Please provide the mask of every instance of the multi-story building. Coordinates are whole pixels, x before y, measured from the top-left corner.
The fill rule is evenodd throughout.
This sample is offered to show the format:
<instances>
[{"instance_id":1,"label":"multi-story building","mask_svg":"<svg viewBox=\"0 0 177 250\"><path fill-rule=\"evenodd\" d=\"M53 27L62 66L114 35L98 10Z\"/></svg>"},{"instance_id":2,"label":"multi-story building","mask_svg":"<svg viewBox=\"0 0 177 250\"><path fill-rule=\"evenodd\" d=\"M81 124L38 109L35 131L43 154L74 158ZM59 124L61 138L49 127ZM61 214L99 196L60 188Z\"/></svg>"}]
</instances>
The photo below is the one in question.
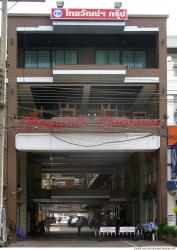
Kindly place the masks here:
<instances>
[{"instance_id":1,"label":"multi-story building","mask_svg":"<svg viewBox=\"0 0 177 250\"><path fill-rule=\"evenodd\" d=\"M77 10L53 9L51 17L47 15L27 15L13 14L9 15L8 38L8 59L10 63L8 71L8 110L9 128L7 145L8 149L7 172L7 204L8 222L12 232L15 227L20 225L26 233L32 233L39 214L48 212L65 211L69 213L83 210L92 212L95 208L105 210L108 214L121 223L135 224L137 220L143 221L149 217L158 222L162 221L167 215L166 164L167 140L166 123L166 16L148 15L127 15L125 10L120 9L106 10Z\"/></svg>"},{"instance_id":2,"label":"multi-story building","mask_svg":"<svg viewBox=\"0 0 177 250\"><path fill-rule=\"evenodd\" d=\"M177 148L176 144L177 140L177 88L177 37L175 36L169 36L167 42L167 49L168 54L167 59L167 88L168 100L167 104L168 116L168 168L167 166L168 172L167 170L168 175L167 178L168 178L167 182L168 194L167 198L168 204L167 214L168 222L169 225L176 225L177 223L176 216L177 196L177 184L176 180L177 176L176 155Z\"/></svg>"}]
</instances>

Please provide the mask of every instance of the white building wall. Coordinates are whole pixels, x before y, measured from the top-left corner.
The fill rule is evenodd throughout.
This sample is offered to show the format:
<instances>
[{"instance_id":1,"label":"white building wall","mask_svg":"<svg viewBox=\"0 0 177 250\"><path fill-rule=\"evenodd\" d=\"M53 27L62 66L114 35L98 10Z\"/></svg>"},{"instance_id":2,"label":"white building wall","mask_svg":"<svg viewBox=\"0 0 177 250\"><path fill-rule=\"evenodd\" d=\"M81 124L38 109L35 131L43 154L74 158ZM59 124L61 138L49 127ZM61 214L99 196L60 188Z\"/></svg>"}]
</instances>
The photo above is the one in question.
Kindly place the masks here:
<instances>
[{"instance_id":1,"label":"white building wall","mask_svg":"<svg viewBox=\"0 0 177 250\"><path fill-rule=\"evenodd\" d=\"M174 66L175 62L174 62L172 57L170 55L167 60L167 108L168 120L168 125L175 125L176 123L174 117L174 113L176 109L175 108L175 102L174 98L176 94L177 97L177 74L175 77L174 70Z\"/></svg>"},{"instance_id":2,"label":"white building wall","mask_svg":"<svg viewBox=\"0 0 177 250\"><path fill-rule=\"evenodd\" d=\"M52 134L44 133L25 133L21 134L16 134L16 149L22 151L58 151L62 152L71 151L112 151L133 152L140 151L138 152L144 151L144 152L148 151L152 151L156 150L160 148L160 136L147 133L129 133L125 134L117 133L101 133L97 134L93 133L50 133Z\"/></svg>"},{"instance_id":3,"label":"white building wall","mask_svg":"<svg viewBox=\"0 0 177 250\"><path fill-rule=\"evenodd\" d=\"M174 112L176 111L177 107L177 103L174 102L177 101L177 98L174 97L177 96L177 53L172 53L174 54L168 54L167 61L167 109L168 119L167 121L168 125L177 125L176 120L175 122ZM176 205L177 195L177 190L175 191L171 191L167 193L167 217L168 223L171 227L176 225L176 216L173 210ZM167 42L167 46L168 48L172 48L177 50L177 37L173 36L175 37L168 37ZM167 181L172 181L171 176L171 169L170 165L167 164ZM171 163L171 151L172 150L168 149L167 158L168 156L168 163Z\"/></svg>"},{"instance_id":4,"label":"white building wall","mask_svg":"<svg viewBox=\"0 0 177 250\"><path fill-rule=\"evenodd\" d=\"M168 192L167 201L168 202L167 206L168 216L167 214L168 224L170 226L175 226L176 224L176 216L174 212L173 211L173 210L176 205L176 196L173 195Z\"/></svg>"},{"instance_id":5,"label":"white building wall","mask_svg":"<svg viewBox=\"0 0 177 250\"><path fill-rule=\"evenodd\" d=\"M173 213L173 209L176 205L176 197L174 193L172 192L168 192L167 197L167 216L168 224L171 226L175 226L176 224L176 216L174 212ZM171 181L171 169L169 165L167 167L167 180ZM171 163L171 151L172 150L168 149L167 159L169 164Z\"/></svg>"}]
</instances>

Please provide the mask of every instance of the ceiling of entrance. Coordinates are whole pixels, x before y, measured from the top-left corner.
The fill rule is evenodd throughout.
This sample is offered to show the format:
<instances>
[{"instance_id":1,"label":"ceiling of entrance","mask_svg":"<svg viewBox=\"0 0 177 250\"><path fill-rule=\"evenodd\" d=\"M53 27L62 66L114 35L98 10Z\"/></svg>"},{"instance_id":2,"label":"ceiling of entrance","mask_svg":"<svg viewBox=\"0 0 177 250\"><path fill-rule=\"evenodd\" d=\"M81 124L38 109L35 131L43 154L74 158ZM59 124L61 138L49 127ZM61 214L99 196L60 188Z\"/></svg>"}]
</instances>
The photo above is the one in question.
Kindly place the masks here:
<instances>
[{"instance_id":1,"label":"ceiling of entrance","mask_svg":"<svg viewBox=\"0 0 177 250\"><path fill-rule=\"evenodd\" d=\"M125 161L130 157L130 153L105 152L100 153L78 152L57 153L53 153L48 152L50 153L33 153L30 158L31 159L32 159L34 163L40 165L43 172L58 173L70 173L68 174L75 173L103 173L108 174L114 172L117 168L123 164L125 164Z\"/></svg>"},{"instance_id":2,"label":"ceiling of entrance","mask_svg":"<svg viewBox=\"0 0 177 250\"><path fill-rule=\"evenodd\" d=\"M43 203L48 204L49 208L53 204L80 204L79 207L96 206L99 206L108 202L110 198L110 194L104 190L100 189L100 186L118 171L120 167L122 167L131 155L130 153L117 153L113 152L105 153L78 152L56 153L29 153L29 163L34 165L34 169L40 169L41 173L41 177L44 181L52 183L49 189L50 194L50 198L43 198L38 194L34 197L33 201L37 203Z\"/></svg>"}]
</instances>

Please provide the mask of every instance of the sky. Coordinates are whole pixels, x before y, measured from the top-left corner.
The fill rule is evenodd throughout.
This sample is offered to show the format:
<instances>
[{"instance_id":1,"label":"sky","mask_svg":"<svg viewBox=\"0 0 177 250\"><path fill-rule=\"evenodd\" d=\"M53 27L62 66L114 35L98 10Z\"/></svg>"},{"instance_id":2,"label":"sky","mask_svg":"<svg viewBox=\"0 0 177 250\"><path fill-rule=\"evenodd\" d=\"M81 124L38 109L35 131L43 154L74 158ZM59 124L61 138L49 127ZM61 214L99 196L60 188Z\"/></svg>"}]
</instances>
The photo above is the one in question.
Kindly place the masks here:
<instances>
[{"instance_id":1,"label":"sky","mask_svg":"<svg viewBox=\"0 0 177 250\"><path fill-rule=\"evenodd\" d=\"M177 27L176 29L177 23L177 0L125 0L121 0L122 4L122 8L126 8L129 14L164 14L169 15L167 22L167 35L177 35ZM19 2L15 4L14 2L9 3L8 7L9 9L8 13L50 13L51 8L56 8L56 0L46 0L46 3L19 3ZM64 7L67 8L114 8L114 2L117 0L64 0Z\"/></svg>"}]
</instances>

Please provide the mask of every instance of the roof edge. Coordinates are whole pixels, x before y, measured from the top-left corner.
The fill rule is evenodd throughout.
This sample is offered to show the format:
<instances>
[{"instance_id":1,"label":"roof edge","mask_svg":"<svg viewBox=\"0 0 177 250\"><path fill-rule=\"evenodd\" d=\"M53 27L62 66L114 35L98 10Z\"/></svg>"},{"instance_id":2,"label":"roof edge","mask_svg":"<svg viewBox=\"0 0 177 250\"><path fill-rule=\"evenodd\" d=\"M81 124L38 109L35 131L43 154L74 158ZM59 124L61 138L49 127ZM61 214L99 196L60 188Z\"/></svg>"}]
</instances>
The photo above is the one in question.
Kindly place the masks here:
<instances>
[{"instance_id":1,"label":"roof edge","mask_svg":"<svg viewBox=\"0 0 177 250\"><path fill-rule=\"evenodd\" d=\"M135 17L140 18L144 17L149 18L167 18L170 16L167 14L128 14L128 17Z\"/></svg>"},{"instance_id":2,"label":"roof edge","mask_svg":"<svg viewBox=\"0 0 177 250\"><path fill-rule=\"evenodd\" d=\"M128 17L133 18L167 18L170 16L166 14L128 14ZM48 13L8 13L8 16L26 16L24 17L29 16L49 16L52 14Z\"/></svg>"}]
</instances>

